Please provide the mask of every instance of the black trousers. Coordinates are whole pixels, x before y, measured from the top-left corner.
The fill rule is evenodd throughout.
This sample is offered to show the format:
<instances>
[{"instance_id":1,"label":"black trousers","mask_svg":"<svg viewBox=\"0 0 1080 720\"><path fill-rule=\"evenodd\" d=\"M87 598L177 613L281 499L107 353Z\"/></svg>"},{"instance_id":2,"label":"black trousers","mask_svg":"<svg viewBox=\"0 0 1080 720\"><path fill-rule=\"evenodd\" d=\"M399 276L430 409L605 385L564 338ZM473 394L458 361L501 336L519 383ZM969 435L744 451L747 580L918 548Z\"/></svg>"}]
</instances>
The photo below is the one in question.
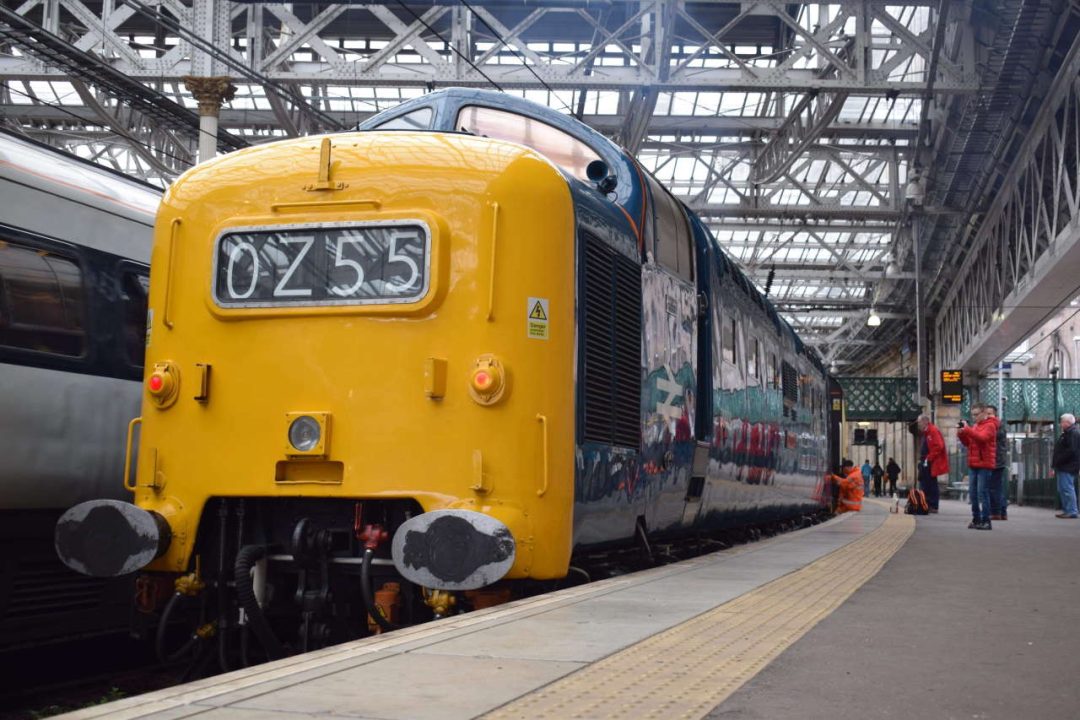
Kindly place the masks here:
<instances>
[{"instance_id":1,"label":"black trousers","mask_svg":"<svg viewBox=\"0 0 1080 720\"><path fill-rule=\"evenodd\" d=\"M920 463L919 468L919 483L921 488L925 495L929 508L934 509L939 509L939 487L936 477L930 475L930 469L928 464Z\"/></svg>"}]
</instances>

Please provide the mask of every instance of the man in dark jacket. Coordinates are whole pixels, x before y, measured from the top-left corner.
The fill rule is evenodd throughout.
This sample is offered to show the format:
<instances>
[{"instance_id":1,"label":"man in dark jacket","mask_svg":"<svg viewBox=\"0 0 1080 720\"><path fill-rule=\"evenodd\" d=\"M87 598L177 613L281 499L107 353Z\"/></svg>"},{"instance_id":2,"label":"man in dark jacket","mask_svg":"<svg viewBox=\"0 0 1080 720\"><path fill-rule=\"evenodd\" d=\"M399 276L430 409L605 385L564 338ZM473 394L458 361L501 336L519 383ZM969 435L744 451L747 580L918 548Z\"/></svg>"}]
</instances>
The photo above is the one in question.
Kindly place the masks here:
<instances>
[{"instance_id":1,"label":"man in dark jacket","mask_svg":"<svg viewBox=\"0 0 1080 720\"><path fill-rule=\"evenodd\" d=\"M989 492L990 477L996 461L996 441L998 426L996 418L988 417L982 404L978 404L972 407L973 418L977 423L973 426L962 420L958 433L958 439L968 448L968 462L970 470L969 493L971 497L973 518L968 527L971 529L988 530L992 529L990 517Z\"/></svg>"},{"instance_id":2,"label":"man in dark jacket","mask_svg":"<svg viewBox=\"0 0 1080 720\"><path fill-rule=\"evenodd\" d=\"M925 495L930 513L937 513L939 508L939 487L937 478L941 475L946 475L949 471L949 464L944 440L940 431L930 420L928 415L923 414L918 417L917 424L921 438L919 472L919 484Z\"/></svg>"},{"instance_id":3,"label":"man in dark jacket","mask_svg":"<svg viewBox=\"0 0 1080 720\"><path fill-rule=\"evenodd\" d=\"M996 439L996 463L991 475L990 486L990 496L991 520L1007 520L1008 473L1006 471L1008 464L1008 449L1007 428L998 416L997 406L992 405L985 405L985 413L998 422L998 429Z\"/></svg>"},{"instance_id":4,"label":"man in dark jacket","mask_svg":"<svg viewBox=\"0 0 1080 720\"><path fill-rule=\"evenodd\" d=\"M1055 516L1061 518L1074 519L1078 517L1077 497L1075 487L1077 475L1080 470L1080 431L1075 424L1075 417L1071 414L1065 414L1060 417L1061 434L1056 443L1053 454L1052 465L1057 477L1058 488L1061 504L1061 512Z\"/></svg>"},{"instance_id":5,"label":"man in dark jacket","mask_svg":"<svg viewBox=\"0 0 1080 720\"><path fill-rule=\"evenodd\" d=\"M888 492L890 496L896 494L897 490L897 483L901 473L901 469L894 459L890 457L886 466L886 476L890 485Z\"/></svg>"}]
</instances>

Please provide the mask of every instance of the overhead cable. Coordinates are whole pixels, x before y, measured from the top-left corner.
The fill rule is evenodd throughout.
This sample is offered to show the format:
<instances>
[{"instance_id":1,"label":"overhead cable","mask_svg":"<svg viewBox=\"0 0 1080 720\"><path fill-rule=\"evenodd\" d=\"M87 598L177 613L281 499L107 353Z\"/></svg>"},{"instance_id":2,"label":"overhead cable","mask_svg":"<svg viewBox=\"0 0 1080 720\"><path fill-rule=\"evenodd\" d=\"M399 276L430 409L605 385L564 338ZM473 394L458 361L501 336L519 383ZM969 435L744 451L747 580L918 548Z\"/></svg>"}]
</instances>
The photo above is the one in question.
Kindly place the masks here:
<instances>
[{"instance_id":1,"label":"overhead cable","mask_svg":"<svg viewBox=\"0 0 1080 720\"><path fill-rule=\"evenodd\" d=\"M539 74L528 64L527 59L506 41L496 29L489 24L485 18L477 12L467 0L459 0L459 2L471 12L493 34L500 44L508 48L516 56L522 61L522 65L545 87L550 94L561 102L569 114L574 115L573 110ZM583 96L585 91L581 90Z\"/></svg>"},{"instance_id":2,"label":"overhead cable","mask_svg":"<svg viewBox=\"0 0 1080 720\"><path fill-rule=\"evenodd\" d=\"M419 15L405 4L402 0L396 0L398 5L407 12L418 22L434 35L459 57L463 60L474 70L478 73L494 87L501 92L506 92L503 88L486 74L478 67L466 56L459 51L455 46L429 24Z\"/></svg>"}]
</instances>

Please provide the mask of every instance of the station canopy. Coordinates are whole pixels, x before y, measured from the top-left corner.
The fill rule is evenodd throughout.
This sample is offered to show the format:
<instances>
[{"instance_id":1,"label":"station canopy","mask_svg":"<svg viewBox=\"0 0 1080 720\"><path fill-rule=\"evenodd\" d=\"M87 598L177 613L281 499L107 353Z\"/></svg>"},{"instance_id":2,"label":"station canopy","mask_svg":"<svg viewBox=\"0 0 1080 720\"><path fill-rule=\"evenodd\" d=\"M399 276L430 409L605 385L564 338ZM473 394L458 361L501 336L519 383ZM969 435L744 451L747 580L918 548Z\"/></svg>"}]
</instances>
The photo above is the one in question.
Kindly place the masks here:
<instances>
[{"instance_id":1,"label":"station canopy","mask_svg":"<svg viewBox=\"0 0 1080 720\"><path fill-rule=\"evenodd\" d=\"M230 76L237 91L221 110L222 150L299 135L349 129L368 116L440 87L459 85L502 89L578 117L622 145L706 223L718 241L823 360L841 372L857 373L883 354L913 347L913 266L911 198L939 168L915 152L921 134L925 144L935 140L955 98L970 99L981 85L971 60L973 27L986 20L968 3L860 0L830 3L523 0L271 4L196 0L131 0L97 3L78 0L0 0L0 121L13 130L163 186L196 161L197 103L185 84L185 76ZM884 325L867 326L872 314Z\"/></svg>"}]
</instances>

